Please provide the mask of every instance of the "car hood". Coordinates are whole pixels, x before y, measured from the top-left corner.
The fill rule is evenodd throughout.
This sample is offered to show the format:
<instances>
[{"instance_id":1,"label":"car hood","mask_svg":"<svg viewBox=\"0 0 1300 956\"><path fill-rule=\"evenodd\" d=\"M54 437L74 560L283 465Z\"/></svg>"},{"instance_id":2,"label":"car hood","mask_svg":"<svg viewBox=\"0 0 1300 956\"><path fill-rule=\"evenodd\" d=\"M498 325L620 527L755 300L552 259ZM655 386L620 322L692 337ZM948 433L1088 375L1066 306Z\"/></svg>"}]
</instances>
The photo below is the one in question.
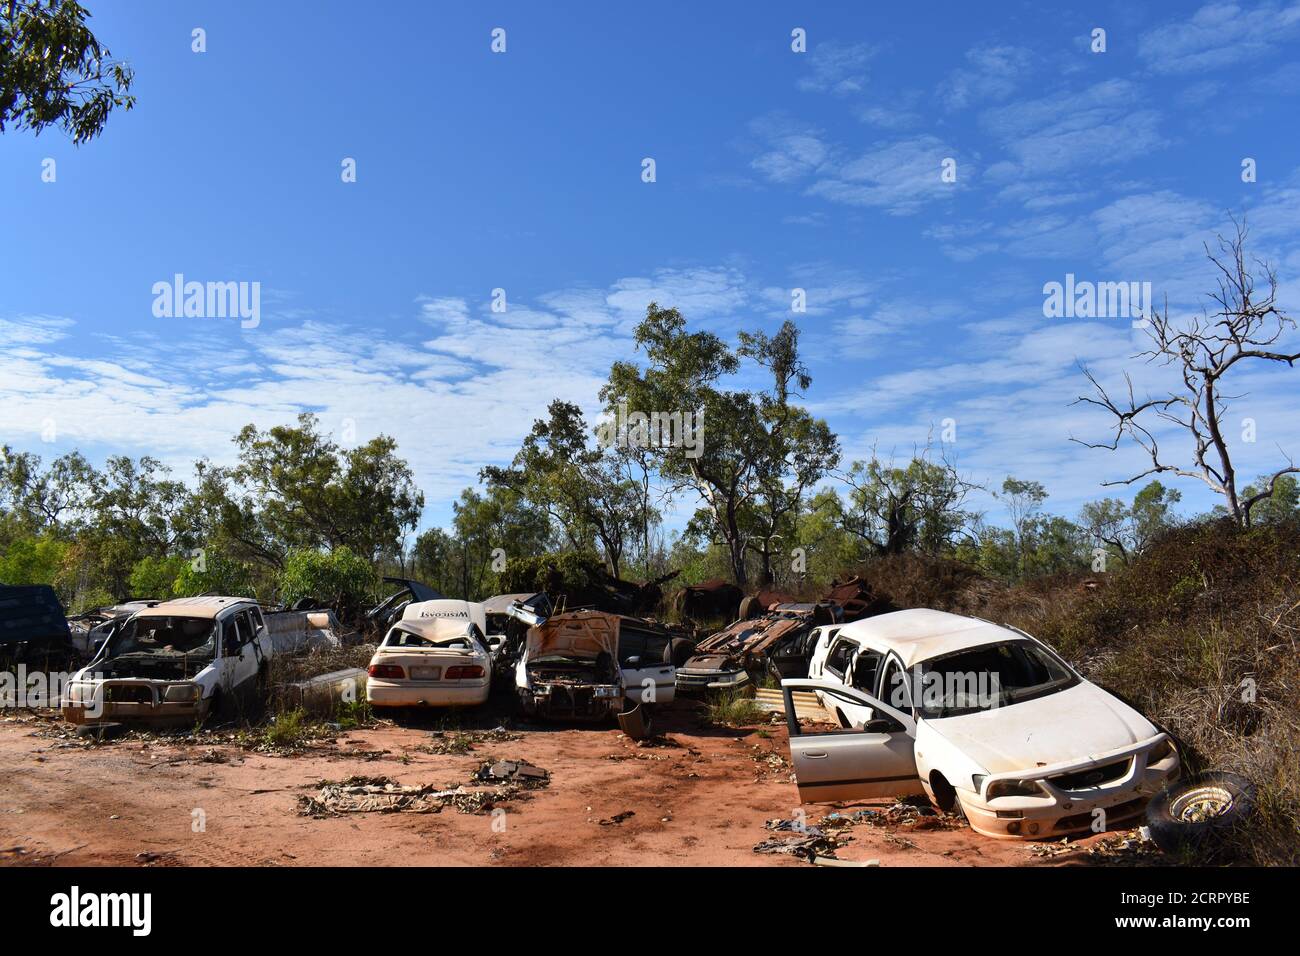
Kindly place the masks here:
<instances>
[{"instance_id":1,"label":"car hood","mask_svg":"<svg viewBox=\"0 0 1300 956\"><path fill-rule=\"evenodd\" d=\"M1067 690L989 711L926 721L928 725L991 774L1029 770L1060 763L1089 759L1154 736L1158 731L1145 717L1096 685L1084 681Z\"/></svg>"}]
</instances>

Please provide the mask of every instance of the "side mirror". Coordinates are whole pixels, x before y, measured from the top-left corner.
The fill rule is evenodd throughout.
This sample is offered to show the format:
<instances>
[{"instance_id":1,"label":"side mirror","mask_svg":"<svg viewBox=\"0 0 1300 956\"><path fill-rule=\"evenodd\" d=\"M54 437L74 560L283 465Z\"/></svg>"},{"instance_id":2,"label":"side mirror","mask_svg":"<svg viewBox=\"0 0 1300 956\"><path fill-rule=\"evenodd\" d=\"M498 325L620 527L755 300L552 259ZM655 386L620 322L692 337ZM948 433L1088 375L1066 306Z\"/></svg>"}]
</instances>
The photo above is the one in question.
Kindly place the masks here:
<instances>
[{"instance_id":1,"label":"side mirror","mask_svg":"<svg viewBox=\"0 0 1300 956\"><path fill-rule=\"evenodd\" d=\"M641 656L632 656L625 659L623 662L625 666L630 666L635 667L640 665L641 661Z\"/></svg>"}]
</instances>

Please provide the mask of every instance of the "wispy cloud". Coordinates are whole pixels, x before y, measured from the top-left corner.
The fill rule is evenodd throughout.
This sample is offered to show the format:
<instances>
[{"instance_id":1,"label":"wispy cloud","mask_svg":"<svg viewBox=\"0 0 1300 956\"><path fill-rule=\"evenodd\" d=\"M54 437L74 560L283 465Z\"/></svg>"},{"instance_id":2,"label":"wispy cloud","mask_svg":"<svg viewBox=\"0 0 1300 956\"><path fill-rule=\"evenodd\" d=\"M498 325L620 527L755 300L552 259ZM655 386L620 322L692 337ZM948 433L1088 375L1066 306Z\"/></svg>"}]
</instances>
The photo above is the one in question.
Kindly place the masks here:
<instances>
[{"instance_id":1,"label":"wispy cloud","mask_svg":"<svg viewBox=\"0 0 1300 956\"><path fill-rule=\"evenodd\" d=\"M1267 63L1280 45L1300 34L1300 4L1266 3L1251 6L1228 3L1212 3L1201 7L1188 19L1166 24L1144 33L1138 40L1138 57L1154 72L1175 74L1204 72L1248 61Z\"/></svg>"}]
</instances>

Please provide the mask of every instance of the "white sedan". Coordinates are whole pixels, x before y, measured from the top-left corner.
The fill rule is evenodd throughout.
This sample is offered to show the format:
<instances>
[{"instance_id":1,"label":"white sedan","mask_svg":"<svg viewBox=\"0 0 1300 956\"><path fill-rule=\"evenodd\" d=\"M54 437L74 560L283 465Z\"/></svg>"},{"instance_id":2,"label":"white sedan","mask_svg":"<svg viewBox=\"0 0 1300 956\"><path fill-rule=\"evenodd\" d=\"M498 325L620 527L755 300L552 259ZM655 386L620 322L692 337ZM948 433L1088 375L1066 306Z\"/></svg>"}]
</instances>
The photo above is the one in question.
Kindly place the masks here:
<instances>
[{"instance_id":1,"label":"white sedan","mask_svg":"<svg viewBox=\"0 0 1300 956\"><path fill-rule=\"evenodd\" d=\"M428 617L403 619L390 629L371 659L366 686L367 699L372 707L415 707L472 706L484 703L489 696L492 667L491 655L487 642L477 624L463 619Z\"/></svg>"},{"instance_id":2,"label":"white sedan","mask_svg":"<svg viewBox=\"0 0 1300 956\"><path fill-rule=\"evenodd\" d=\"M1043 839L1080 831L1108 829L1141 813L1152 796L1179 776L1179 756L1170 737L1128 705L1080 676L1048 647L1027 634L982 620L932 610L914 609L867 618L821 634L808 679L783 681L792 760L801 801L840 801L923 793L944 810L960 807L975 831L994 837ZM793 691L812 690L841 725L839 729L804 729L794 715Z\"/></svg>"}]
</instances>

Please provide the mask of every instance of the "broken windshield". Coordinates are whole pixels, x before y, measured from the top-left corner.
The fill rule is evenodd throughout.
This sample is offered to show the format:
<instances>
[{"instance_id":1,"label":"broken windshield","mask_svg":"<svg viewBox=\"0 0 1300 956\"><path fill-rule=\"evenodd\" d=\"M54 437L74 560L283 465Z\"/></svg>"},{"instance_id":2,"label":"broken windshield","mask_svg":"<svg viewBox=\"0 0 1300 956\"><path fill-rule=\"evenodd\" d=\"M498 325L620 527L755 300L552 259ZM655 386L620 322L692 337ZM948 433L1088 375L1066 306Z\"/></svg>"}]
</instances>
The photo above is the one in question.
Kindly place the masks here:
<instances>
[{"instance_id":1,"label":"broken windshield","mask_svg":"<svg viewBox=\"0 0 1300 956\"><path fill-rule=\"evenodd\" d=\"M168 617L151 617L132 618L112 639L107 656L113 658L131 655L166 656L174 655L215 657L217 627L211 618Z\"/></svg>"},{"instance_id":2,"label":"broken windshield","mask_svg":"<svg viewBox=\"0 0 1300 956\"><path fill-rule=\"evenodd\" d=\"M1010 705L1061 691L1077 683L1078 679L1068 667L1044 648L1026 641L1009 641L977 647L920 663L918 686L913 689L920 715L928 719L956 716Z\"/></svg>"}]
</instances>

